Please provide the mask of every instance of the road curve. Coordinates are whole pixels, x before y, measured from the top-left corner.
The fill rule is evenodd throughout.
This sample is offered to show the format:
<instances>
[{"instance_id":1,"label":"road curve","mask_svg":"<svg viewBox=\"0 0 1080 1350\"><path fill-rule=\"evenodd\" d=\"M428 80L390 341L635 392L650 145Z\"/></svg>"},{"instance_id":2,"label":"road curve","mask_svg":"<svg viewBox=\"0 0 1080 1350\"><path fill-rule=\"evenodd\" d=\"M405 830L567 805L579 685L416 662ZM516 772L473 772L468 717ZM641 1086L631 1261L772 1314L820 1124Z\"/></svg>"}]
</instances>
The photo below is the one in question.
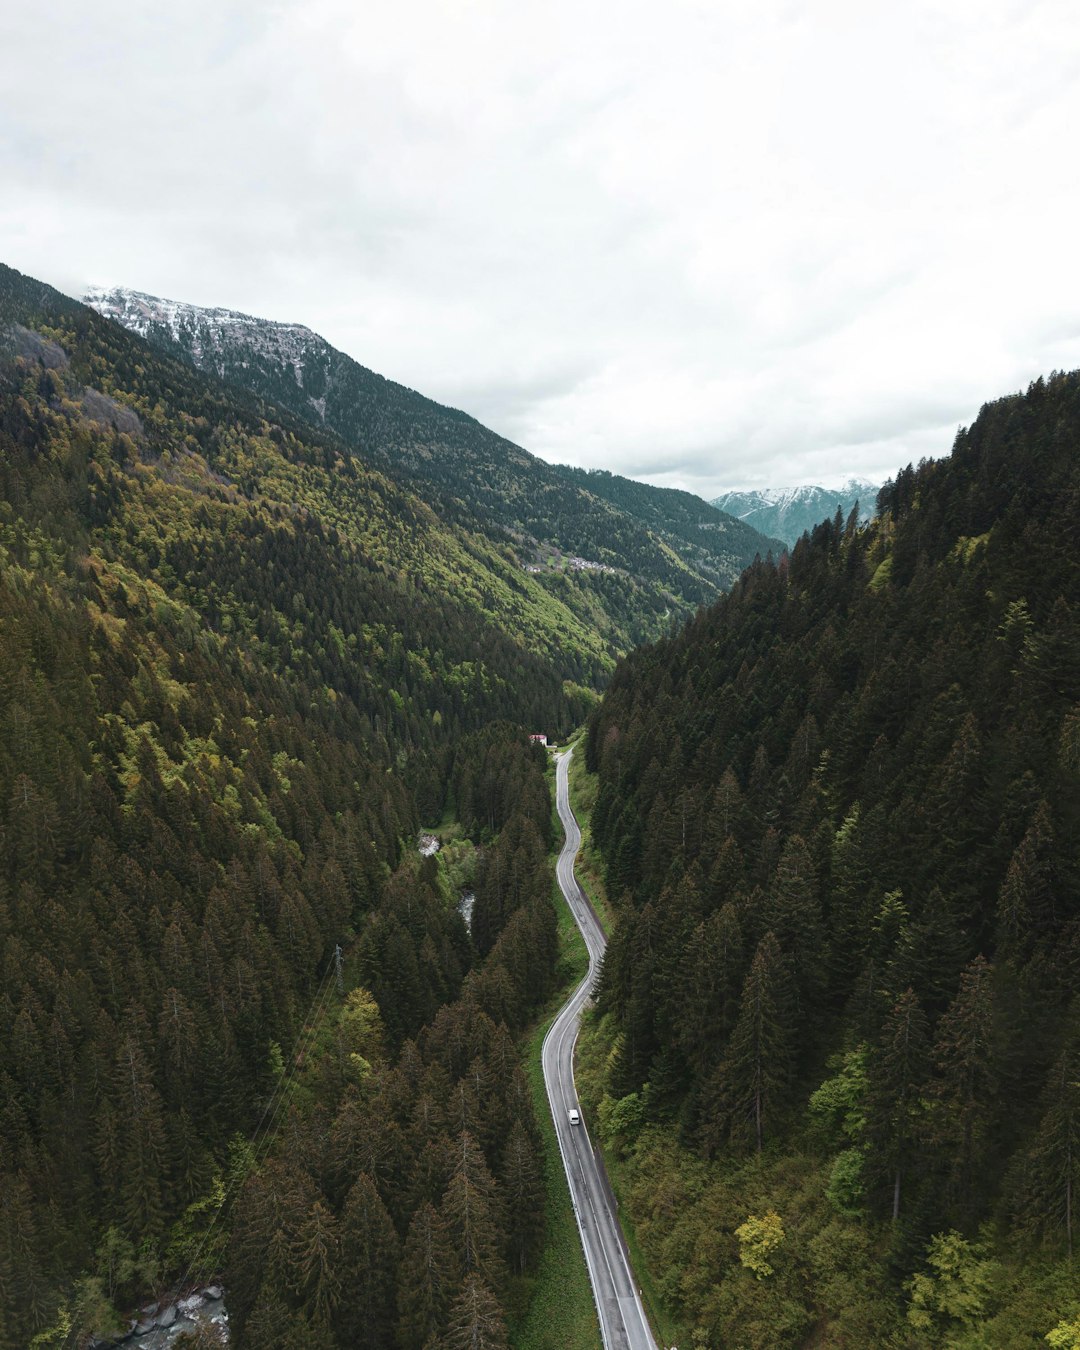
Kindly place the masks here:
<instances>
[{"instance_id":1,"label":"road curve","mask_svg":"<svg viewBox=\"0 0 1080 1350\"><path fill-rule=\"evenodd\" d=\"M572 748L556 756L556 802L566 838L557 863L558 883L585 940L590 962L587 975L555 1019L542 1044L542 1065L546 1088L597 1307L604 1350L659 1350L645 1315L616 1213L616 1204L601 1157L593 1147L585 1120L573 1127L568 1121L571 1107L580 1111L573 1075L573 1054L579 1029L581 1009L589 997L607 941L599 921L574 874L574 861L580 845L580 830L569 803L568 770Z\"/></svg>"}]
</instances>

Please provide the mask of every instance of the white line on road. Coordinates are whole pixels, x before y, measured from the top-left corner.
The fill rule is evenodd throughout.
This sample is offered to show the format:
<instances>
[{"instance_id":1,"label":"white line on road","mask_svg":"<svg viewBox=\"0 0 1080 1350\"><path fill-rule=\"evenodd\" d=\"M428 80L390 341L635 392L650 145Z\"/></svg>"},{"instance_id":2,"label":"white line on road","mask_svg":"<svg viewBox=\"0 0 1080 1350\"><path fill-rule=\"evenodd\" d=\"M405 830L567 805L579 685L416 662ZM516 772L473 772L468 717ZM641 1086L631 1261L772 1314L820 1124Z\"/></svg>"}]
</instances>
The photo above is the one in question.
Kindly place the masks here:
<instances>
[{"instance_id":1,"label":"white line on road","mask_svg":"<svg viewBox=\"0 0 1080 1350\"><path fill-rule=\"evenodd\" d=\"M550 1026L542 1047L542 1065L547 1093L597 1308L604 1350L658 1350L643 1308L622 1233L607 1197L611 1194L601 1156L593 1147L584 1123L571 1127L565 1124L570 1107L579 1108L573 1076L573 1053L579 1028L581 1010L589 995L607 942L603 930L574 874L573 867L581 836L569 802L568 769L572 749L556 756L556 804L566 837L557 865L558 883L584 938L589 956L588 973ZM577 1169L571 1166L570 1150Z\"/></svg>"}]
</instances>

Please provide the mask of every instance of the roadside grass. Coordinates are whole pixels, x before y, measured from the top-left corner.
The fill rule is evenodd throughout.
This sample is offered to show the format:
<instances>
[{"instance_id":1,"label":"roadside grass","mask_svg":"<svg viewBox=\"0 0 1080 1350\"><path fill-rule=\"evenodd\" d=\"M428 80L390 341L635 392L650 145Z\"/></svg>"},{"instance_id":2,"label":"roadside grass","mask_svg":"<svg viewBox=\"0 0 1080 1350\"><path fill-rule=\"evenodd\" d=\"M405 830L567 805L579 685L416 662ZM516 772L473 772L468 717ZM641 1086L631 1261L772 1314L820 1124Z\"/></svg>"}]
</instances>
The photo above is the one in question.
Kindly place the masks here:
<instances>
[{"instance_id":1,"label":"roadside grass","mask_svg":"<svg viewBox=\"0 0 1080 1350\"><path fill-rule=\"evenodd\" d=\"M622 1224L634 1273L637 1280L648 1319L662 1347L688 1346L693 1343L690 1330L675 1320L663 1302L638 1242L633 1224L622 1218ZM617 1180L609 1165L608 1173L621 1212L623 1204L621 1176Z\"/></svg>"},{"instance_id":2,"label":"roadside grass","mask_svg":"<svg viewBox=\"0 0 1080 1350\"><path fill-rule=\"evenodd\" d=\"M543 1079L541 1053L544 1036L570 991L583 979L589 965L584 941L556 883L552 884L557 913L560 957L556 972L557 989L527 1040L525 1067L542 1136L546 1209L545 1245L534 1274L519 1282L514 1301L521 1310L510 1317L509 1340L513 1350L600 1350L601 1342L596 1310ZM556 845L553 860L562 844L562 832L556 817ZM554 798L554 769L552 765L551 784Z\"/></svg>"},{"instance_id":3,"label":"roadside grass","mask_svg":"<svg viewBox=\"0 0 1080 1350\"><path fill-rule=\"evenodd\" d=\"M556 769L555 754L549 750L545 776L548 784L551 807L552 837L553 843L550 861L553 868L563 842L563 833L557 810L556 799ZM557 894L557 907L560 917L565 906L561 904L561 896L556 883L555 890Z\"/></svg>"},{"instance_id":4,"label":"roadside grass","mask_svg":"<svg viewBox=\"0 0 1080 1350\"><path fill-rule=\"evenodd\" d=\"M620 1219L634 1272L648 1317L663 1346L688 1345L692 1342L689 1329L678 1322L666 1306L648 1267L624 1202L628 1178L623 1164L612 1149L605 1148L598 1129L593 1135L601 1150L610 1182L620 1209ZM570 801L582 832L582 844L575 870L609 936L612 928L612 912L607 899L599 853L592 840L591 812L596 800L599 779L585 769L583 738L579 738L578 747L569 769ZM578 1091L587 1098L594 1118L598 1118L596 1094L612 1044L605 1040L602 1022L591 1008L586 1008L575 1058L585 1071Z\"/></svg>"},{"instance_id":5,"label":"roadside grass","mask_svg":"<svg viewBox=\"0 0 1080 1350\"><path fill-rule=\"evenodd\" d=\"M578 879L594 907L606 934L610 935L613 928L613 917L606 893L600 855L593 841L591 825L591 816L598 790L598 776L588 772L585 765L584 735L579 735L575 743L575 753L570 763L568 776L571 804L581 829L582 842L575 868Z\"/></svg>"},{"instance_id":6,"label":"roadside grass","mask_svg":"<svg viewBox=\"0 0 1080 1350\"><path fill-rule=\"evenodd\" d=\"M645 1258L626 1205L626 1195L633 1181L632 1164L618 1156L615 1149L606 1146L597 1129L592 1136L601 1149L609 1179L619 1207L619 1215L635 1275L649 1320L662 1346L691 1346L692 1338L690 1329L679 1321L667 1306ZM594 1008L584 1014L575 1057L575 1076L583 1107L594 1121L599 1121L599 1103L603 1094L607 1063L614 1048L616 1032L611 1015L600 1018Z\"/></svg>"}]
</instances>

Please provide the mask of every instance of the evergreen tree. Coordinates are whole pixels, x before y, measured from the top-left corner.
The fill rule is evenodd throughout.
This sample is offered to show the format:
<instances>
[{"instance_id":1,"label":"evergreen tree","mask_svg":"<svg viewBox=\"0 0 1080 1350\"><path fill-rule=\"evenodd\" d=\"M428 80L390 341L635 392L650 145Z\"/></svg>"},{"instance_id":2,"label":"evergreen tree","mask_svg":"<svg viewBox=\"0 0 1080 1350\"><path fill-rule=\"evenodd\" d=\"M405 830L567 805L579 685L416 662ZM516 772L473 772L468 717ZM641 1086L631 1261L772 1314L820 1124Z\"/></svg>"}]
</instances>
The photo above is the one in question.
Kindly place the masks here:
<instances>
[{"instance_id":1,"label":"evergreen tree","mask_svg":"<svg viewBox=\"0 0 1080 1350\"><path fill-rule=\"evenodd\" d=\"M1031 1141L1020 1157L1017 1177L1013 1184L1013 1212L1021 1225L1038 1233L1064 1232L1070 1262L1072 1258L1077 1186L1080 1181L1080 1036L1074 1031L1052 1069L1041 1102L1042 1114Z\"/></svg>"},{"instance_id":2,"label":"evergreen tree","mask_svg":"<svg viewBox=\"0 0 1080 1350\"><path fill-rule=\"evenodd\" d=\"M980 956L963 972L958 993L940 1023L933 1056L938 1074L935 1086L937 1106L933 1129L938 1143L946 1145L951 1190L957 1204L964 1213L973 1206L977 1176L987 1160L992 1143L991 1133L994 1099L1000 1077L991 966Z\"/></svg>"},{"instance_id":3,"label":"evergreen tree","mask_svg":"<svg viewBox=\"0 0 1080 1350\"><path fill-rule=\"evenodd\" d=\"M398 1312L397 1335L400 1349L425 1346L442 1332L455 1287L460 1277L460 1267L446 1227L433 1207L425 1201L412 1219L404 1246L399 1274L397 1304Z\"/></svg>"},{"instance_id":4,"label":"evergreen tree","mask_svg":"<svg viewBox=\"0 0 1080 1350\"><path fill-rule=\"evenodd\" d=\"M800 835L792 835L785 844L767 893L764 921L776 938L792 972L805 1016L810 1014L816 1003L816 994L822 983L822 953L824 946L824 931L821 920L816 869L810 851Z\"/></svg>"},{"instance_id":5,"label":"evergreen tree","mask_svg":"<svg viewBox=\"0 0 1080 1350\"><path fill-rule=\"evenodd\" d=\"M117 1052L115 1078L117 1096L122 1104L119 1117L119 1169L122 1210L126 1229L133 1240L160 1232L164 1216L162 1183L165 1166L165 1134L160 1097L154 1087L148 1063L134 1035L129 1034L123 1038Z\"/></svg>"},{"instance_id":6,"label":"evergreen tree","mask_svg":"<svg viewBox=\"0 0 1080 1350\"><path fill-rule=\"evenodd\" d=\"M1013 855L1000 890L998 904L998 945L1002 954L1021 964L1035 945L1048 945L1057 928L1057 922L1053 865L1053 828L1046 800L1039 803L1029 827Z\"/></svg>"},{"instance_id":7,"label":"evergreen tree","mask_svg":"<svg viewBox=\"0 0 1080 1350\"><path fill-rule=\"evenodd\" d=\"M868 1133L872 1144L874 1164L891 1180L891 1211L894 1224L900 1216L903 1177L912 1162L919 1137L923 1110L921 1097L929 1072L929 1050L927 1022L914 991L909 987L900 997L884 1020L878 1041L868 1059Z\"/></svg>"},{"instance_id":8,"label":"evergreen tree","mask_svg":"<svg viewBox=\"0 0 1080 1350\"><path fill-rule=\"evenodd\" d=\"M519 1119L511 1127L504 1150L499 1180L507 1218L508 1256L513 1270L519 1275L524 1273L531 1257L538 1252L543 1234L544 1208L544 1190L541 1166L535 1143Z\"/></svg>"},{"instance_id":9,"label":"evergreen tree","mask_svg":"<svg viewBox=\"0 0 1080 1350\"><path fill-rule=\"evenodd\" d=\"M720 1120L724 1121L737 1144L749 1140L760 1153L768 1126L772 1126L785 1104L791 1078L794 1026L788 988L790 978L776 936L768 931L759 943L743 986L739 1015L725 1057L718 1070L712 1092L718 1114L704 1126L707 1140L714 1149L719 1141L717 1130Z\"/></svg>"},{"instance_id":10,"label":"evergreen tree","mask_svg":"<svg viewBox=\"0 0 1080 1350\"><path fill-rule=\"evenodd\" d=\"M743 929L735 905L728 901L720 910L698 926L681 951L682 967L678 982L680 1012L676 1022L677 1033L683 1052L697 1074L702 1074L715 1063L734 1027L738 1013L740 991L745 972Z\"/></svg>"},{"instance_id":11,"label":"evergreen tree","mask_svg":"<svg viewBox=\"0 0 1080 1350\"><path fill-rule=\"evenodd\" d=\"M500 1206L494 1181L477 1144L467 1131L463 1131L456 1142L454 1169L444 1197L440 1212L455 1248L464 1277L475 1275L491 1288L502 1288L505 1277L500 1251L502 1234Z\"/></svg>"},{"instance_id":12,"label":"evergreen tree","mask_svg":"<svg viewBox=\"0 0 1080 1350\"><path fill-rule=\"evenodd\" d=\"M363 1350L377 1350L392 1343L396 1303L395 1292L400 1246L392 1221L370 1177L362 1173L348 1194L341 1218L341 1294L335 1319L335 1329L341 1343Z\"/></svg>"},{"instance_id":13,"label":"evergreen tree","mask_svg":"<svg viewBox=\"0 0 1080 1350\"><path fill-rule=\"evenodd\" d=\"M468 1275L451 1308L448 1329L440 1344L440 1350L506 1350L508 1343L505 1326L499 1304L493 1293L477 1275Z\"/></svg>"},{"instance_id":14,"label":"evergreen tree","mask_svg":"<svg viewBox=\"0 0 1080 1350\"><path fill-rule=\"evenodd\" d=\"M321 1200L315 1200L293 1238L290 1255L292 1283L310 1316L313 1325L324 1326L329 1324L341 1294L341 1241L339 1225L332 1212Z\"/></svg>"}]
</instances>

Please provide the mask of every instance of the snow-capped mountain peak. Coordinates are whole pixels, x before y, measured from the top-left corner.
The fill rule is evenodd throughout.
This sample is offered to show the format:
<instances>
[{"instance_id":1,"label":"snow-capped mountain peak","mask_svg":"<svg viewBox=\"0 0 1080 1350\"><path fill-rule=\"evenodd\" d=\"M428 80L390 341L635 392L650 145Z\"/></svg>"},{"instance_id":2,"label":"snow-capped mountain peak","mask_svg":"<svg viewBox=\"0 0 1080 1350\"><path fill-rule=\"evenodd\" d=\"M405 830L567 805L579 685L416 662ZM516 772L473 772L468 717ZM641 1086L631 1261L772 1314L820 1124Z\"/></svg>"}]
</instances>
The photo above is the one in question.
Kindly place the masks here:
<instances>
[{"instance_id":1,"label":"snow-capped mountain peak","mask_svg":"<svg viewBox=\"0 0 1080 1350\"><path fill-rule=\"evenodd\" d=\"M221 334L232 332L255 333L268 330L291 333L301 340L316 340L316 335L304 325L292 323L278 323L224 308L205 308L120 287L107 288L91 287L85 292L83 302L105 316L115 319L145 338L156 325L166 328L175 342L186 331L201 329Z\"/></svg>"},{"instance_id":2,"label":"snow-capped mountain peak","mask_svg":"<svg viewBox=\"0 0 1080 1350\"><path fill-rule=\"evenodd\" d=\"M179 346L193 364L225 378L231 365L248 366L254 361L267 372L290 375L298 387L315 386L308 391L311 405L324 416L325 369L330 348L318 335L302 324L274 322L224 308L205 308L120 287L88 289L83 298L85 304L157 345Z\"/></svg>"},{"instance_id":3,"label":"snow-capped mountain peak","mask_svg":"<svg viewBox=\"0 0 1080 1350\"><path fill-rule=\"evenodd\" d=\"M802 485L762 489L732 490L712 500L713 505L745 521L764 533L794 544L803 533L836 513L837 506L845 518L858 501L860 523L870 519L874 512L879 485L861 478L851 477L839 488L828 488L818 485Z\"/></svg>"}]
</instances>

